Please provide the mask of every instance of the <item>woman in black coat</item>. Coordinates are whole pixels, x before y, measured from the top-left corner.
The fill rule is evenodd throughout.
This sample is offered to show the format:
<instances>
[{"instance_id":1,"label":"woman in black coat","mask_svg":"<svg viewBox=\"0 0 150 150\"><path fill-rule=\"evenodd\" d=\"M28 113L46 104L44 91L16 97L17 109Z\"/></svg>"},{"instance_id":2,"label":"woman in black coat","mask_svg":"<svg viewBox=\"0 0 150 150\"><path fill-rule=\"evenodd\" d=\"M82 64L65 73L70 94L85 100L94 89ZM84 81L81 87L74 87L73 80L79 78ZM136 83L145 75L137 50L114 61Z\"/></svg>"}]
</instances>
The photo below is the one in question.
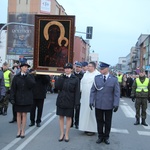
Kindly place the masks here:
<instances>
[{"instance_id":1,"label":"woman in black coat","mask_svg":"<svg viewBox=\"0 0 150 150\"><path fill-rule=\"evenodd\" d=\"M56 113L58 116L59 114L60 133L61 131L59 141L63 141L64 138L67 143L69 140L69 132L72 121L72 116L74 109L74 107L78 107L80 103L79 101L80 99L80 92L79 79L73 74L71 74L73 68L72 64L68 63L64 66L64 68L65 74L61 75L55 82L55 88L59 90L60 90L58 95L56 104L57 108ZM64 135L64 132L64 117L66 117L66 131Z\"/></svg>"},{"instance_id":2,"label":"woman in black coat","mask_svg":"<svg viewBox=\"0 0 150 150\"><path fill-rule=\"evenodd\" d=\"M10 96L10 101L12 104L16 104L14 106L15 112L17 112L17 118L18 132L16 138L20 137L23 138L25 137L25 128L26 124L27 112L30 112L32 107L33 101L33 91L32 91L35 84L35 80L32 74L27 73L27 71L30 66L26 63L22 63L20 66L21 72L14 76L11 87Z\"/></svg>"}]
</instances>

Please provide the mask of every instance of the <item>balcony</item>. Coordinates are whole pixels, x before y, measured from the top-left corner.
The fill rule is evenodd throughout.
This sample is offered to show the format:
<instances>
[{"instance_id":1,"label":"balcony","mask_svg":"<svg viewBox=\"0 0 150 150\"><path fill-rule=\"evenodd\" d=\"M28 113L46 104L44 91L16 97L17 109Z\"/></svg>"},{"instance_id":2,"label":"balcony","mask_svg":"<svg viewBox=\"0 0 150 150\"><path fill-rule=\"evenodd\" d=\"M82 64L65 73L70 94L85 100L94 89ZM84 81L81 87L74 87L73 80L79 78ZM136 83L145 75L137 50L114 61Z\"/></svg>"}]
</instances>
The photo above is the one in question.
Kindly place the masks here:
<instances>
[{"instance_id":1,"label":"balcony","mask_svg":"<svg viewBox=\"0 0 150 150\"><path fill-rule=\"evenodd\" d=\"M138 56L139 55L135 55L133 58L133 61L136 62L140 59Z\"/></svg>"}]
</instances>

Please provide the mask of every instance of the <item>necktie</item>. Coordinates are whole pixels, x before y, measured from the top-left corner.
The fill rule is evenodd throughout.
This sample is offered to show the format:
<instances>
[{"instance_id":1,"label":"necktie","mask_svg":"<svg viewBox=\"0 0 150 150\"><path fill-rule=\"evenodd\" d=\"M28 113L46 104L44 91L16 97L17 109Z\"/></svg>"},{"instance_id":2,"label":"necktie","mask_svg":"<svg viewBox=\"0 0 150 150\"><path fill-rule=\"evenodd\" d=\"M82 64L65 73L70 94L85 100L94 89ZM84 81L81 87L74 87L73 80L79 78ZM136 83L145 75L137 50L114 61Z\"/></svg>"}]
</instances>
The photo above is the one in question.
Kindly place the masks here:
<instances>
[{"instance_id":1,"label":"necktie","mask_svg":"<svg viewBox=\"0 0 150 150\"><path fill-rule=\"evenodd\" d=\"M104 76L104 83L106 80L106 76Z\"/></svg>"}]
</instances>

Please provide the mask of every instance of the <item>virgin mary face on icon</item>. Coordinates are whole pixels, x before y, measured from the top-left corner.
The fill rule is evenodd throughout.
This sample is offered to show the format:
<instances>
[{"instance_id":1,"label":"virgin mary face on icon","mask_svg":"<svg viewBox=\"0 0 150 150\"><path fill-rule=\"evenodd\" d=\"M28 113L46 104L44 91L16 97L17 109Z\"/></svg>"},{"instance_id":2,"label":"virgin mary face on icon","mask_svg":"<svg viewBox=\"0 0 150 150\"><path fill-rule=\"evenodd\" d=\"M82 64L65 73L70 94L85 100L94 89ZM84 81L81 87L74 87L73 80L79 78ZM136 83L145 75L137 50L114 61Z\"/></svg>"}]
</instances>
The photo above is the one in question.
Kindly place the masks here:
<instances>
[{"instance_id":1,"label":"virgin mary face on icon","mask_svg":"<svg viewBox=\"0 0 150 150\"><path fill-rule=\"evenodd\" d=\"M54 41L58 40L58 39L60 36L60 30L58 26L57 25L54 25L50 26L48 30L49 38L50 41Z\"/></svg>"}]
</instances>

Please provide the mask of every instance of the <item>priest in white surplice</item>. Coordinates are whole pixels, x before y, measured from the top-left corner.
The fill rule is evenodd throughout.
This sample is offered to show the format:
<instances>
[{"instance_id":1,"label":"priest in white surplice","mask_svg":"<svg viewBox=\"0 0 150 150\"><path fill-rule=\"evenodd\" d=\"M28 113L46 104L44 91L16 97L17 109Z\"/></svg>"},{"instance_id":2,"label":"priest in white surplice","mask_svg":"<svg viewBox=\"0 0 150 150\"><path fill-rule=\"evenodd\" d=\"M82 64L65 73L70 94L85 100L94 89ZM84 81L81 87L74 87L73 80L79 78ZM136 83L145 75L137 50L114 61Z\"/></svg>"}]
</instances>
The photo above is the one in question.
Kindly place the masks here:
<instances>
[{"instance_id":1,"label":"priest in white surplice","mask_svg":"<svg viewBox=\"0 0 150 150\"><path fill-rule=\"evenodd\" d=\"M95 76L101 74L97 71L95 62L90 62L88 65L88 71L86 71L86 72L81 80L80 86L81 90L81 101L80 99L81 105L80 111L79 124L79 130L81 131L85 131L88 135L92 135L90 134L93 133L97 132L97 125L95 115L95 109L91 110L89 106L90 91L94 81L94 78Z\"/></svg>"}]
</instances>

